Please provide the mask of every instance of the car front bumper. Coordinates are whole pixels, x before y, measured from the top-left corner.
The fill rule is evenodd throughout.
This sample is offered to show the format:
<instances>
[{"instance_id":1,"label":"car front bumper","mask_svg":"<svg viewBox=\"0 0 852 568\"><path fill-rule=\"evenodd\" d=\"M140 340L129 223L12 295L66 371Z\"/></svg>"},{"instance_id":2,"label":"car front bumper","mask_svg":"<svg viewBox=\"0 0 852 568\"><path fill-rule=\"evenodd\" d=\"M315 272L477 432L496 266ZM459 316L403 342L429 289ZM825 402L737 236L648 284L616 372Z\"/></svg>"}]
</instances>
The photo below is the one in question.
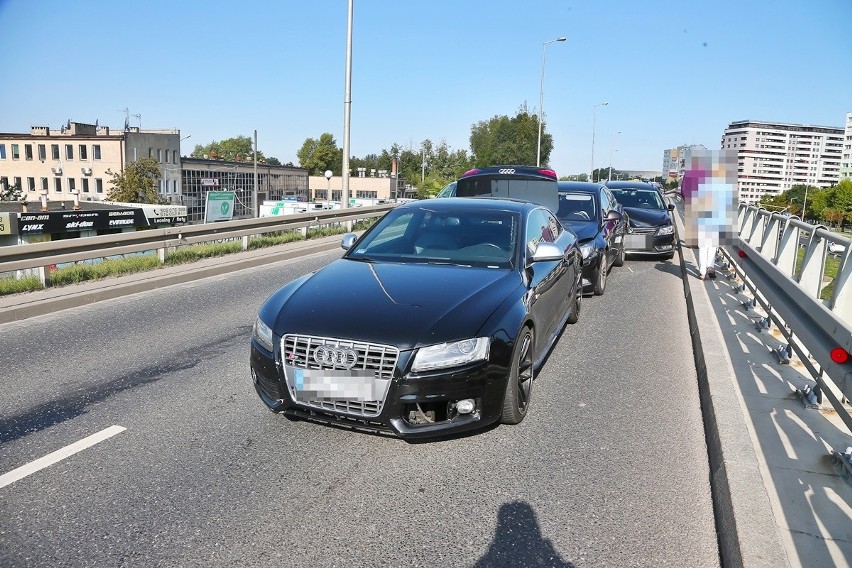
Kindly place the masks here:
<instances>
[{"instance_id":1,"label":"car front bumper","mask_svg":"<svg viewBox=\"0 0 852 568\"><path fill-rule=\"evenodd\" d=\"M674 252L674 234L660 235L656 235L656 228L652 232L630 232L625 235L624 242L625 252L631 254L666 255Z\"/></svg>"},{"instance_id":2,"label":"car front bumper","mask_svg":"<svg viewBox=\"0 0 852 568\"><path fill-rule=\"evenodd\" d=\"M296 392L287 382L282 365L252 341L250 361L252 379L256 390L261 399L271 410L298 418L362 430L392 434L409 440L439 437L481 429L497 421L501 416L508 369L489 361L464 368L418 375L395 372L384 399L374 413L352 412L345 401L296 401ZM462 400L473 400L475 405L473 412L463 415L456 410L456 403ZM400 357L401 364L408 359Z\"/></svg>"}]
</instances>

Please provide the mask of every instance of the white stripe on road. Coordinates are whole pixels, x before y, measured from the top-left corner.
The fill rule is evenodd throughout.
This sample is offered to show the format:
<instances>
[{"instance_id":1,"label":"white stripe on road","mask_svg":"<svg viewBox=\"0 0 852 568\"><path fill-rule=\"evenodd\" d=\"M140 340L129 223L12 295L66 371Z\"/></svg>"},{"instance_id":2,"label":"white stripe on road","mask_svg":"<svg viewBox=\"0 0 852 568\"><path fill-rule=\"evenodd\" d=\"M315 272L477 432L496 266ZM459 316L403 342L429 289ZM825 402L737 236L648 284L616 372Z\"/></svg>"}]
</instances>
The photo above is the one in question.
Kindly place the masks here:
<instances>
[{"instance_id":1,"label":"white stripe on road","mask_svg":"<svg viewBox=\"0 0 852 568\"><path fill-rule=\"evenodd\" d=\"M4 487L29 475L47 467L90 447L126 430L127 429L121 426L114 425L97 433L78 441L7 473L0 476L0 488Z\"/></svg>"}]
</instances>

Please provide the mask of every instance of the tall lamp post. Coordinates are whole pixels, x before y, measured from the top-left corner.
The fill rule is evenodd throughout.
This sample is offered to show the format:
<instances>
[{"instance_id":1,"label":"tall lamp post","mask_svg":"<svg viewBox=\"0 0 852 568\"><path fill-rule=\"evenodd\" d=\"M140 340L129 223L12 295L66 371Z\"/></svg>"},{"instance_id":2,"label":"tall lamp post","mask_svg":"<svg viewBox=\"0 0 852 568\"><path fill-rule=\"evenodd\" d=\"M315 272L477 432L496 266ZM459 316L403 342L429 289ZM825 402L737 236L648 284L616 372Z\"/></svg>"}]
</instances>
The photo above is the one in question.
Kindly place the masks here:
<instances>
[{"instance_id":1,"label":"tall lamp post","mask_svg":"<svg viewBox=\"0 0 852 568\"><path fill-rule=\"evenodd\" d=\"M611 133L611 144L610 142L611 149L610 153L609 166L608 181L612 180L611 179L612 171L612 158L614 150L614 136L622 133L620 131L616 131Z\"/></svg>"},{"instance_id":2,"label":"tall lamp post","mask_svg":"<svg viewBox=\"0 0 852 568\"><path fill-rule=\"evenodd\" d=\"M593 124L592 135L591 158L591 167L589 181L592 182L594 181L594 160L595 138L596 114L596 108L600 106L607 106L609 102L603 102L593 106Z\"/></svg>"},{"instance_id":3,"label":"tall lamp post","mask_svg":"<svg viewBox=\"0 0 852 568\"><path fill-rule=\"evenodd\" d=\"M539 110L538 131L537 154L537 159L536 163L537 167L540 166L542 126L543 114L543 91L545 67L546 51L546 46L551 43L558 42L564 42L568 39L565 37L561 37L543 42L540 87L540 99Z\"/></svg>"}]
</instances>

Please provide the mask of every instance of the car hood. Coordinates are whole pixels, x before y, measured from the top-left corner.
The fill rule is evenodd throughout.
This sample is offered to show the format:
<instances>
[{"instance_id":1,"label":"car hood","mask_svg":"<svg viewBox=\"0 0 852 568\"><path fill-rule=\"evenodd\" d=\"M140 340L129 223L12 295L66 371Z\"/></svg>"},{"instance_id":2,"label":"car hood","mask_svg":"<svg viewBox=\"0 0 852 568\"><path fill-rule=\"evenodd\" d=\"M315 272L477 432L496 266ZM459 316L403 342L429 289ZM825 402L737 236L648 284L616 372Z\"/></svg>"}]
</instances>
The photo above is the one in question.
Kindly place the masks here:
<instances>
[{"instance_id":1,"label":"car hood","mask_svg":"<svg viewBox=\"0 0 852 568\"><path fill-rule=\"evenodd\" d=\"M568 227L576 234L578 241L583 241L594 237L598 233L599 229L597 222L593 221L564 221L563 219L562 224Z\"/></svg>"},{"instance_id":2,"label":"car hood","mask_svg":"<svg viewBox=\"0 0 852 568\"><path fill-rule=\"evenodd\" d=\"M490 315L522 284L520 275L511 270L440 265L376 263L340 259L310 276L301 280L278 311L273 329L278 336L288 333L359 340L394 345L403 349L476 336Z\"/></svg>"},{"instance_id":3,"label":"car hood","mask_svg":"<svg viewBox=\"0 0 852 568\"><path fill-rule=\"evenodd\" d=\"M634 226L659 226L671 224L671 219L668 210L638 208L630 207L623 207L630 220L630 224Z\"/></svg>"}]
</instances>

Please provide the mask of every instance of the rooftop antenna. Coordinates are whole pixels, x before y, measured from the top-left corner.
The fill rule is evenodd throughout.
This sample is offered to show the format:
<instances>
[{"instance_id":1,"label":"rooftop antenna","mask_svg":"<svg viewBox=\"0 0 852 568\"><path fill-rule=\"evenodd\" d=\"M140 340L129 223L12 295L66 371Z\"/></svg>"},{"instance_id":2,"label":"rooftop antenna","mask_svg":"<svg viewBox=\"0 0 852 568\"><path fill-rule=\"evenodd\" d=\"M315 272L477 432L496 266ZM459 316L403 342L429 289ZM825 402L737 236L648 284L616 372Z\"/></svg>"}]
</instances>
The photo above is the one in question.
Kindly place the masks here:
<instances>
[{"instance_id":1,"label":"rooftop antenna","mask_svg":"<svg viewBox=\"0 0 852 568\"><path fill-rule=\"evenodd\" d=\"M141 131L141 114L132 114L133 117L138 119L138 126Z\"/></svg>"}]
</instances>

